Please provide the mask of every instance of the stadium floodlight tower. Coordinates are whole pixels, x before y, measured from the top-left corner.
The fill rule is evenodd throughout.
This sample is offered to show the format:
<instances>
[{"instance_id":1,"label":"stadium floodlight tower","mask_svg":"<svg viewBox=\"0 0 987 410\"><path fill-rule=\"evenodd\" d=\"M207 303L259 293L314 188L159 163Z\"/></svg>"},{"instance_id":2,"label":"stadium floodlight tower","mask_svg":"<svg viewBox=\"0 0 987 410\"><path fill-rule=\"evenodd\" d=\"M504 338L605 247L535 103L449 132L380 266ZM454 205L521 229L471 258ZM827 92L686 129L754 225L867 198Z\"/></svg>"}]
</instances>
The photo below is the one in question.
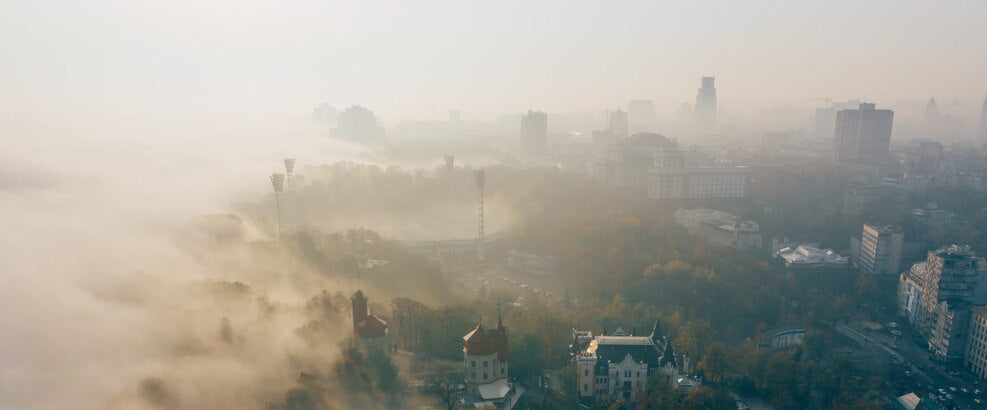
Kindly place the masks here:
<instances>
[{"instance_id":1,"label":"stadium floodlight tower","mask_svg":"<svg viewBox=\"0 0 987 410\"><path fill-rule=\"evenodd\" d=\"M283 220L282 197L282 193L284 192L285 182L285 174L275 173L270 176L271 182L274 190L277 207L277 223L278 237L282 236L283 228Z\"/></svg>"},{"instance_id":2,"label":"stadium floodlight tower","mask_svg":"<svg viewBox=\"0 0 987 410\"><path fill-rule=\"evenodd\" d=\"M285 190L290 192L292 189L292 177L295 164L295 158L287 158L283 160L286 173L285 174L286 178Z\"/></svg>"},{"instance_id":3,"label":"stadium floodlight tower","mask_svg":"<svg viewBox=\"0 0 987 410\"><path fill-rule=\"evenodd\" d=\"M477 261L485 261L484 219L484 194L486 177L484 168L474 171L475 182L478 189L478 226L477 249Z\"/></svg>"}]
</instances>

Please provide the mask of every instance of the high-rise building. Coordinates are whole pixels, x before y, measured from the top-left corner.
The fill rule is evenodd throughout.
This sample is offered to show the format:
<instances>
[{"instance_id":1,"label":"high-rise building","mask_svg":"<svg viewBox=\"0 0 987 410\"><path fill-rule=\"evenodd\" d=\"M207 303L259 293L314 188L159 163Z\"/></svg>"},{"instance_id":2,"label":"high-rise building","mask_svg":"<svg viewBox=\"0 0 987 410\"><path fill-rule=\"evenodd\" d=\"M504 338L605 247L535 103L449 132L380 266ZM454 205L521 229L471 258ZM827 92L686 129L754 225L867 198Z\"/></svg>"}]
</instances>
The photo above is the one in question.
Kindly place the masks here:
<instances>
[{"instance_id":1,"label":"high-rise building","mask_svg":"<svg viewBox=\"0 0 987 410\"><path fill-rule=\"evenodd\" d=\"M976 140L982 143L987 141L987 96L985 96L984 103L983 101L980 120Z\"/></svg>"},{"instance_id":2,"label":"high-rise building","mask_svg":"<svg viewBox=\"0 0 987 410\"><path fill-rule=\"evenodd\" d=\"M836 117L836 110L831 107L829 108L820 108L816 109L815 116L814 137L822 139L829 139L833 137Z\"/></svg>"},{"instance_id":3,"label":"high-rise building","mask_svg":"<svg viewBox=\"0 0 987 410\"><path fill-rule=\"evenodd\" d=\"M981 379L987 379L987 307L980 307L972 310L969 327L968 340L964 357L964 363L975 375Z\"/></svg>"},{"instance_id":4,"label":"high-rise building","mask_svg":"<svg viewBox=\"0 0 987 410\"><path fill-rule=\"evenodd\" d=\"M331 129L331 135L336 138L368 142L378 141L384 139L384 129L377 124L377 119L374 112L358 105L352 105L337 115L337 127Z\"/></svg>"},{"instance_id":5,"label":"high-rise building","mask_svg":"<svg viewBox=\"0 0 987 410\"><path fill-rule=\"evenodd\" d=\"M702 135L711 133L715 131L717 103L715 84L715 77L702 77L702 86L698 90L695 107L695 123L697 134Z\"/></svg>"},{"instance_id":6,"label":"high-rise building","mask_svg":"<svg viewBox=\"0 0 987 410\"><path fill-rule=\"evenodd\" d=\"M635 100L628 103L627 109L627 113L629 125L629 133L632 134L642 132L648 132L653 130L656 119L655 108L654 103L650 100Z\"/></svg>"},{"instance_id":7,"label":"high-rise building","mask_svg":"<svg viewBox=\"0 0 987 410\"><path fill-rule=\"evenodd\" d=\"M900 264L902 253L904 235L902 229L891 226L880 226L864 224L857 254L857 264L861 272L872 275L900 275Z\"/></svg>"},{"instance_id":8,"label":"high-rise building","mask_svg":"<svg viewBox=\"0 0 987 410\"><path fill-rule=\"evenodd\" d=\"M930 353L942 360L962 359L965 350L966 336L971 306L982 305L987 301L987 267L983 257L979 256L968 247L954 245L928 253L926 261L913 265L911 269L901 275L899 282L899 303L901 314L910 320L928 341Z\"/></svg>"},{"instance_id":9,"label":"high-rise building","mask_svg":"<svg viewBox=\"0 0 987 410\"><path fill-rule=\"evenodd\" d=\"M865 163L878 162L887 158L893 120L894 111L886 109L877 110L873 103L861 103L858 109L840 110L837 114L834 139L834 159L839 162Z\"/></svg>"},{"instance_id":10,"label":"high-rise building","mask_svg":"<svg viewBox=\"0 0 987 410\"><path fill-rule=\"evenodd\" d=\"M338 110L332 106L327 103L323 103L323 104L313 110L312 118L316 121L322 122L327 124L334 125L336 122L338 115Z\"/></svg>"},{"instance_id":11,"label":"high-rise building","mask_svg":"<svg viewBox=\"0 0 987 410\"><path fill-rule=\"evenodd\" d=\"M619 109L610 113L608 124L610 133L617 137L624 137L628 136L629 128L629 121L627 112L626 112Z\"/></svg>"},{"instance_id":12,"label":"high-rise building","mask_svg":"<svg viewBox=\"0 0 987 410\"><path fill-rule=\"evenodd\" d=\"M536 112L529 110L527 114L521 117L520 126L520 151L522 155L529 156L542 156L548 153L547 128L547 115L539 111Z\"/></svg>"}]
</instances>

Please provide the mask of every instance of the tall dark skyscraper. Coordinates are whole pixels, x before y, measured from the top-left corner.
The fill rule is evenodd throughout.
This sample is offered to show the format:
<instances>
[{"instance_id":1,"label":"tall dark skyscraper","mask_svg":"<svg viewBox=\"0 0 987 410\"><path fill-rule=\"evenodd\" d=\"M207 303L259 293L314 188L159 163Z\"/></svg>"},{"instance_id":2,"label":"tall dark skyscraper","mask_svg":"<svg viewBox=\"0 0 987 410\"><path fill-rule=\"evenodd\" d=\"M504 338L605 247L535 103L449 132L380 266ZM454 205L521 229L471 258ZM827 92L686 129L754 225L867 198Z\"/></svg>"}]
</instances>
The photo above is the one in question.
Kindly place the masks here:
<instances>
[{"instance_id":1,"label":"tall dark skyscraper","mask_svg":"<svg viewBox=\"0 0 987 410\"><path fill-rule=\"evenodd\" d=\"M888 154L894 112L887 109L877 110L874 103L861 103L858 109L841 110L837 113L834 137L834 159L839 162L869 163L885 159Z\"/></svg>"},{"instance_id":2,"label":"tall dark skyscraper","mask_svg":"<svg viewBox=\"0 0 987 410\"><path fill-rule=\"evenodd\" d=\"M708 134L714 132L715 128L716 119L717 101L714 77L702 77L702 85L697 94L695 108L695 114L696 130L698 135Z\"/></svg>"},{"instance_id":3,"label":"tall dark skyscraper","mask_svg":"<svg viewBox=\"0 0 987 410\"><path fill-rule=\"evenodd\" d=\"M535 112L530 110L527 114L522 116L520 124L520 151L522 155L529 156L541 156L546 154L548 150L547 137L547 115L541 111Z\"/></svg>"},{"instance_id":4,"label":"tall dark skyscraper","mask_svg":"<svg viewBox=\"0 0 987 410\"><path fill-rule=\"evenodd\" d=\"M986 95L982 106L980 121L976 138L979 143L987 142L987 97Z\"/></svg>"}]
</instances>

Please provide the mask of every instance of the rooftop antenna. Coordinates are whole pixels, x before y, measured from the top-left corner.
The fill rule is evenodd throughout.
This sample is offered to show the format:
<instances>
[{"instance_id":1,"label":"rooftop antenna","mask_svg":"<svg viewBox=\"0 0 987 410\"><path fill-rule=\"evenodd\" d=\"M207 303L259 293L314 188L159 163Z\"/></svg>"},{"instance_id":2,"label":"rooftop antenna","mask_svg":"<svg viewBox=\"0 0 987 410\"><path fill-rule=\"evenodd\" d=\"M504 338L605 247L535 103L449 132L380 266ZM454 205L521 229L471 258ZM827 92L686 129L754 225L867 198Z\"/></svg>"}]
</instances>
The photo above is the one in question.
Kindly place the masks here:
<instances>
[{"instance_id":1,"label":"rooftop antenna","mask_svg":"<svg viewBox=\"0 0 987 410\"><path fill-rule=\"evenodd\" d=\"M485 261L484 221L484 196L485 182L486 178L484 169L480 169L473 172L478 191L478 226L477 249L477 261Z\"/></svg>"},{"instance_id":2,"label":"rooftop antenna","mask_svg":"<svg viewBox=\"0 0 987 410\"><path fill-rule=\"evenodd\" d=\"M282 193L284 192L285 182L285 174L275 173L270 176L271 181L275 194L277 209L277 215L278 237L281 237L283 230L283 220L282 197Z\"/></svg>"}]
</instances>

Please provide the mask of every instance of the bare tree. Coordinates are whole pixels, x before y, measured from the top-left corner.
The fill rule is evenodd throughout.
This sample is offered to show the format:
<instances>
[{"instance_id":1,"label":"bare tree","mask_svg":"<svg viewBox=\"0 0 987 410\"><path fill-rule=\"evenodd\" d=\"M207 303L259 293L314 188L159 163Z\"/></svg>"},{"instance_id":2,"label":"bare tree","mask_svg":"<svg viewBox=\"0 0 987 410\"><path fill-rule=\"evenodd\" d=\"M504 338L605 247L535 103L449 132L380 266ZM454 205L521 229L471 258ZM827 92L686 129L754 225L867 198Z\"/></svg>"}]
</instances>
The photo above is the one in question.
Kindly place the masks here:
<instances>
[{"instance_id":1,"label":"bare tree","mask_svg":"<svg viewBox=\"0 0 987 410\"><path fill-rule=\"evenodd\" d=\"M441 372L424 377L422 387L423 393L436 397L449 410L453 410L457 408L461 400L465 394L465 388L462 375L452 372Z\"/></svg>"}]
</instances>

